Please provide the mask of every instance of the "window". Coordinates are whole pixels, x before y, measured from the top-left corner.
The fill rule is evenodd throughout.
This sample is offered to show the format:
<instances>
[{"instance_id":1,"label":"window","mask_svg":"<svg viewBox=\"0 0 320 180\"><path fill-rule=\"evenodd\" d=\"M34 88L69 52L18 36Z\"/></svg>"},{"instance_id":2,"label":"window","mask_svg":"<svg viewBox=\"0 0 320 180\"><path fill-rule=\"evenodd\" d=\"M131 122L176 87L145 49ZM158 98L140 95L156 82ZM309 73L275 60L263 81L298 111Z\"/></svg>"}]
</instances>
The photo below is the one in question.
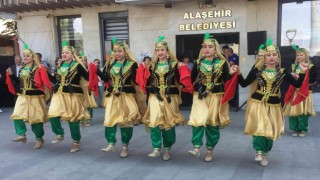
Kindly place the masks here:
<instances>
[{"instance_id":1,"label":"window","mask_svg":"<svg viewBox=\"0 0 320 180\"><path fill-rule=\"evenodd\" d=\"M64 17L58 17L58 30L60 53L61 51L61 42L66 41L70 44L69 45L74 47L77 53L77 55L80 55L83 51L83 39L82 22L82 18L79 16L68 16Z\"/></svg>"},{"instance_id":2,"label":"window","mask_svg":"<svg viewBox=\"0 0 320 180\"><path fill-rule=\"evenodd\" d=\"M286 1L281 4L281 39L280 46L289 46L293 43L298 45L309 50L310 56L320 56L320 1L303 1Z\"/></svg>"},{"instance_id":3,"label":"window","mask_svg":"<svg viewBox=\"0 0 320 180\"><path fill-rule=\"evenodd\" d=\"M105 13L98 15L100 16L101 32L103 38L102 38L103 58L106 57L107 52L112 49L112 38L115 37L119 40L125 41L129 46L129 35L128 16L128 12L114 12L112 13Z\"/></svg>"}]
</instances>

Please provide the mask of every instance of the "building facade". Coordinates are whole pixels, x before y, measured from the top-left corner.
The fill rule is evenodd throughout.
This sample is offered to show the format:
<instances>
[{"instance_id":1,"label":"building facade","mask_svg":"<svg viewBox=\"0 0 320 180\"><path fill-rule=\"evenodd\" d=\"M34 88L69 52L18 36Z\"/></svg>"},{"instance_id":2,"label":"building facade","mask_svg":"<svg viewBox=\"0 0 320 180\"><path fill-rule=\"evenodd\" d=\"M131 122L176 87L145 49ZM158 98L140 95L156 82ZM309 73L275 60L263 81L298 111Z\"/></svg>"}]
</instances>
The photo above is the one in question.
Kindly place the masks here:
<instances>
[{"instance_id":1,"label":"building facade","mask_svg":"<svg viewBox=\"0 0 320 180\"><path fill-rule=\"evenodd\" d=\"M269 38L280 46L289 47L291 42L310 49L311 56L319 56L320 48L320 14L320 1L286 0L217 0L209 1L181 0L165 1L157 0L135 1L126 1L122 0L109 3L96 4L89 6L74 6L62 9L63 7L26 12L17 12L17 18L19 35L24 42L28 43L30 48L43 54L43 58L52 63L59 56L61 41L68 40L71 45L75 46L79 55L83 52L91 60L97 58L102 59L111 48L111 38L114 36L127 41L137 60L141 60L145 55L152 55L157 37L161 35L165 36L170 48L180 57L184 54L188 54L193 59L197 59L204 32L211 32L221 45L229 45L240 56L240 69L245 75L250 70L255 61L254 51L258 48L259 44ZM240 105L245 99L247 90L240 88Z\"/></svg>"}]
</instances>

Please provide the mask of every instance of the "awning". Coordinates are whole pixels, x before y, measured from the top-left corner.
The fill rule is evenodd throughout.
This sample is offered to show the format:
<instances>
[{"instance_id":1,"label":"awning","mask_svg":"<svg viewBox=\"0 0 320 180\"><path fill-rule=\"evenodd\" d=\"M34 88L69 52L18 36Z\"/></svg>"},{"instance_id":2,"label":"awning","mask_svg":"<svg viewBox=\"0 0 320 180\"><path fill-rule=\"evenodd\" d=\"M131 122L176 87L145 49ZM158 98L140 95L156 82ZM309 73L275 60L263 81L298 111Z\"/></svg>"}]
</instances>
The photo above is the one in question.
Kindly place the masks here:
<instances>
[{"instance_id":1,"label":"awning","mask_svg":"<svg viewBox=\"0 0 320 180\"><path fill-rule=\"evenodd\" d=\"M86 7L99 6L107 4L107 5L111 5L111 3L115 1L113 0L0 0L0 12L12 13L36 11L45 10L65 9L67 8Z\"/></svg>"},{"instance_id":2,"label":"awning","mask_svg":"<svg viewBox=\"0 0 320 180\"><path fill-rule=\"evenodd\" d=\"M0 12L0 18L11 19L12 19L16 18L16 15L11 13L4 13Z\"/></svg>"}]
</instances>

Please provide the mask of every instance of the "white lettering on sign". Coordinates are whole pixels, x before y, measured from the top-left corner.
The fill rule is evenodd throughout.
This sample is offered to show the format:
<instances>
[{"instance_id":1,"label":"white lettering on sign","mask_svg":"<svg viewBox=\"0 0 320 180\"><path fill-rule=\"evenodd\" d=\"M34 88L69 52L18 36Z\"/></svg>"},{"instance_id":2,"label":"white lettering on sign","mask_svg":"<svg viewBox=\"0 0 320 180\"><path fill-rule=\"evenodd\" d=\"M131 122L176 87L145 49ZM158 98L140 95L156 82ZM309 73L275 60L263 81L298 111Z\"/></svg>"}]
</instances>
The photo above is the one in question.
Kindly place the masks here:
<instances>
[{"instance_id":1,"label":"white lettering on sign","mask_svg":"<svg viewBox=\"0 0 320 180\"><path fill-rule=\"evenodd\" d=\"M235 29L236 27L236 21L234 20L232 21L228 21L214 22L196 23L179 24L179 31L191 31L208 30L225 29Z\"/></svg>"},{"instance_id":2,"label":"white lettering on sign","mask_svg":"<svg viewBox=\"0 0 320 180\"><path fill-rule=\"evenodd\" d=\"M193 12L188 12L184 13L183 20L200 19L204 19L204 20L208 18L217 18L228 17L232 17L232 11L228 9L227 10L223 9L219 10L209 11L198 12L192 13Z\"/></svg>"},{"instance_id":3,"label":"white lettering on sign","mask_svg":"<svg viewBox=\"0 0 320 180\"><path fill-rule=\"evenodd\" d=\"M190 20L209 20L208 22L196 23L189 23L179 24L179 31L192 31L205 30L226 29L235 29L236 27L236 20L219 21L217 22L212 19L227 18L232 17L232 11L233 10L221 8L223 9L213 10L204 11L190 12L185 12L182 19L187 21ZM203 2L198 2L199 7L200 9L211 8L215 8L216 6L217 5L211 4L207 4Z\"/></svg>"}]
</instances>

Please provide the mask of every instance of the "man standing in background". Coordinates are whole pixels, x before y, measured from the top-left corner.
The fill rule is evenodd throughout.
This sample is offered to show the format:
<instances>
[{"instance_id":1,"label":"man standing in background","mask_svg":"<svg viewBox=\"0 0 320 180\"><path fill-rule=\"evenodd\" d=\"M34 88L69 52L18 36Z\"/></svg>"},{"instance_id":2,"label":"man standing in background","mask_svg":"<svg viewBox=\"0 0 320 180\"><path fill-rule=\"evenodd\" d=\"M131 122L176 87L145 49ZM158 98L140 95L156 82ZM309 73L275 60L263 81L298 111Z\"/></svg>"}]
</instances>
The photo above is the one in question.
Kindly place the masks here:
<instances>
[{"instance_id":1,"label":"man standing in background","mask_svg":"<svg viewBox=\"0 0 320 180\"><path fill-rule=\"evenodd\" d=\"M10 66L11 70L16 77L20 76L19 75L20 66L22 65L22 61L20 56L18 55L16 56L15 57L15 65Z\"/></svg>"},{"instance_id":2,"label":"man standing in background","mask_svg":"<svg viewBox=\"0 0 320 180\"><path fill-rule=\"evenodd\" d=\"M226 45L222 47L222 53L224 54L222 54L227 60L228 58L228 54L227 56L229 48L229 47L230 46Z\"/></svg>"},{"instance_id":3,"label":"man standing in background","mask_svg":"<svg viewBox=\"0 0 320 180\"><path fill-rule=\"evenodd\" d=\"M47 69L48 70L52 69L51 68L51 66L47 61L43 61L42 58L42 54L40 53L36 53L37 56L41 64L45 66Z\"/></svg>"},{"instance_id":4,"label":"man standing in background","mask_svg":"<svg viewBox=\"0 0 320 180\"><path fill-rule=\"evenodd\" d=\"M238 55L234 53L232 48L229 47L226 51L228 61L230 66L234 65L238 65L239 67L239 59ZM233 99L230 100L229 103L231 107L235 107L238 108L239 106L239 100L238 102L239 94L239 88L240 87L236 86L236 91L234 96Z\"/></svg>"},{"instance_id":5,"label":"man standing in background","mask_svg":"<svg viewBox=\"0 0 320 180\"><path fill-rule=\"evenodd\" d=\"M15 65L11 65L10 68L14 76L19 77L19 74L20 68L22 64L22 60L21 56L17 55L16 57L15 55ZM20 84L15 81L12 80L13 85L16 92L18 92L18 91L20 88ZM16 102L17 96L18 95L14 95L14 102Z\"/></svg>"},{"instance_id":6,"label":"man standing in background","mask_svg":"<svg viewBox=\"0 0 320 180\"><path fill-rule=\"evenodd\" d=\"M232 47L231 49L230 47L227 51L228 61L230 66L235 65L239 65L239 58L237 54L234 54Z\"/></svg>"}]
</instances>

